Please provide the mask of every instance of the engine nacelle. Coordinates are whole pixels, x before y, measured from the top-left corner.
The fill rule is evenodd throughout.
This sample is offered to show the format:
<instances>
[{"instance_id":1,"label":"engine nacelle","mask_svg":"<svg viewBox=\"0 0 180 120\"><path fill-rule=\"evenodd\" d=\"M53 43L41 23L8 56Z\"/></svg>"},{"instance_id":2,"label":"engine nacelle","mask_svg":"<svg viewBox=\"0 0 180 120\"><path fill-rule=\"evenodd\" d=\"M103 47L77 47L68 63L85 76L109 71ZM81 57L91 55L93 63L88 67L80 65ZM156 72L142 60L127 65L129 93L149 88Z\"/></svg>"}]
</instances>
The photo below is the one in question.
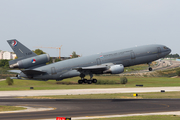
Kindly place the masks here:
<instances>
[{"instance_id":1,"label":"engine nacelle","mask_svg":"<svg viewBox=\"0 0 180 120\"><path fill-rule=\"evenodd\" d=\"M39 65L44 64L48 62L49 62L50 58L49 54L43 54L41 55L40 55L28 58L21 60L20 59L17 63L10 65L10 68L26 68L24 69Z\"/></svg>"},{"instance_id":2,"label":"engine nacelle","mask_svg":"<svg viewBox=\"0 0 180 120\"><path fill-rule=\"evenodd\" d=\"M106 73L104 74L108 73L115 74L119 74L123 72L124 72L124 67L121 63L120 65L116 65L110 66L110 68L102 73Z\"/></svg>"}]
</instances>

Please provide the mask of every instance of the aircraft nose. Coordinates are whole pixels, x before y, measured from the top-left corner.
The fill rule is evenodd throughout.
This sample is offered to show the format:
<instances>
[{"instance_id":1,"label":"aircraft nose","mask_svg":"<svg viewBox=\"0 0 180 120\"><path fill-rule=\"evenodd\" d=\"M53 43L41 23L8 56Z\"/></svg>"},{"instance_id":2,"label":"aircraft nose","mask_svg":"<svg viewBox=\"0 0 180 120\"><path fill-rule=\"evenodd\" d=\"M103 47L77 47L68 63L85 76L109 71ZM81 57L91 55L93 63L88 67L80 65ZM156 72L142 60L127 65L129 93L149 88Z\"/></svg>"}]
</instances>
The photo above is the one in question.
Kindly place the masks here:
<instances>
[{"instance_id":1,"label":"aircraft nose","mask_svg":"<svg viewBox=\"0 0 180 120\"><path fill-rule=\"evenodd\" d=\"M168 53L171 53L171 49L169 47L168 49Z\"/></svg>"}]
</instances>

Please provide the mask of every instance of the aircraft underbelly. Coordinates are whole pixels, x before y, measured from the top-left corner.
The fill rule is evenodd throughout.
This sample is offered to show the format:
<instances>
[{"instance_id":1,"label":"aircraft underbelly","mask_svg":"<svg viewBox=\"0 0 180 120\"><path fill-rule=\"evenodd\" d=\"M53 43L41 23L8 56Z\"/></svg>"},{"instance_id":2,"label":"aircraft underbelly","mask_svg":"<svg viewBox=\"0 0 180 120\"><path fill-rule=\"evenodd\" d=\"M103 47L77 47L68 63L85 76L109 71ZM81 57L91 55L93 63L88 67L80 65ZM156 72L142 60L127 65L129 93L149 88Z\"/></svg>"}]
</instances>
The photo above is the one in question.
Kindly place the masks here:
<instances>
[{"instance_id":1,"label":"aircraft underbelly","mask_svg":"<svg viewBox=\"0 0 180 120\"><path fill-rule=\"evenodd\" d=\"M72 70L70 71L65 73L59 76L60 80L61 79L72 77L75 77L81 75L79 74L81 73L76 70Z\"/></svg>"}]
</instances>

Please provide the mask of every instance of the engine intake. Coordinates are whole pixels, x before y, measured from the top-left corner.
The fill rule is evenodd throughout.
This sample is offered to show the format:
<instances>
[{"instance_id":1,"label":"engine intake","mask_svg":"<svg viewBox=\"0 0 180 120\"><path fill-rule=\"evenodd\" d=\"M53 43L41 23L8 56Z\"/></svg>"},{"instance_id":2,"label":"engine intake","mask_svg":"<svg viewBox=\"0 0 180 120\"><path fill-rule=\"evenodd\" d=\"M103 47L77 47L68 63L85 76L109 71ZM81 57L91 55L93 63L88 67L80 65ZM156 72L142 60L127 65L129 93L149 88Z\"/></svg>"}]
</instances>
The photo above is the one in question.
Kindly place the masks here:
<instances>
[{"instance_id":1,"label":"engine intake","mask_svg":"<svg viewBox=\"0 0 180 120\"><path fill-rule=\"evenodd\" d=\"M24 69L35 66L43 64L47 64L45 63L49 62L50 58L49 54L43 54L41 55L40 55L32 57L17 61L17 63L12 64L8 67L13 68L24 68Z\"/></svg>"}]
</instances>

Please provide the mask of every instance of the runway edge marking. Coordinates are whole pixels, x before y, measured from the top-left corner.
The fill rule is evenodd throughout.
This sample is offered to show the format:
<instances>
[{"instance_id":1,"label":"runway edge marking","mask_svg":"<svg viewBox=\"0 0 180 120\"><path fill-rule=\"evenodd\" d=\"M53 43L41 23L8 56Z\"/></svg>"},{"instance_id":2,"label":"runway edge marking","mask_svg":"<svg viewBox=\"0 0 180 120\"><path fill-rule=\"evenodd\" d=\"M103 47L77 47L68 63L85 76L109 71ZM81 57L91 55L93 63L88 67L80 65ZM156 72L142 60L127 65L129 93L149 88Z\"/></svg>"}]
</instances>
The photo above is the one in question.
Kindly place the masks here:
<instances>
[{"instance_id":1,"label":"runway edge marking","mask_svg":"<svg viewBox=\"0 0 180 120\"><path fill-rule=\"evenodd\" d=\"M0 112L0 114L8 113L12 113L25 112L30 112L41 111L45 111L54 110L57 108L48 107L50 108L36 108L24 106L14 106L17 107L23 107L27 109L23 110L11 111L6 111Z\"/></svg>"}]
</instances>

